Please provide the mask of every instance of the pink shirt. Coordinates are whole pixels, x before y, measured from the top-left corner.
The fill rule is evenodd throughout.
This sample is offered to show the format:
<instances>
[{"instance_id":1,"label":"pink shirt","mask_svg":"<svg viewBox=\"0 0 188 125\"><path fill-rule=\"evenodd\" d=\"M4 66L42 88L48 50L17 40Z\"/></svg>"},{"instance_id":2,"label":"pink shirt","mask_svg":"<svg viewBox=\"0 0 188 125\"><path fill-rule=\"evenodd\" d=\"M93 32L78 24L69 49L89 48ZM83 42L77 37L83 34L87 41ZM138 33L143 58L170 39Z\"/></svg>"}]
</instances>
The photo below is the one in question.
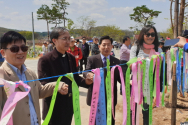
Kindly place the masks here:
<instances>
[{"instance_id":1,"label":"pink shirt","mask_svg":"<svg viewBox=\"0 0 188 125\"><path fill-rule=\"evenodd\" d=\"M129 61L130 57L130 50L128 48L125 44L123 44L120 50L120 60L122 60Z\"/></svg>"}]
</instances>

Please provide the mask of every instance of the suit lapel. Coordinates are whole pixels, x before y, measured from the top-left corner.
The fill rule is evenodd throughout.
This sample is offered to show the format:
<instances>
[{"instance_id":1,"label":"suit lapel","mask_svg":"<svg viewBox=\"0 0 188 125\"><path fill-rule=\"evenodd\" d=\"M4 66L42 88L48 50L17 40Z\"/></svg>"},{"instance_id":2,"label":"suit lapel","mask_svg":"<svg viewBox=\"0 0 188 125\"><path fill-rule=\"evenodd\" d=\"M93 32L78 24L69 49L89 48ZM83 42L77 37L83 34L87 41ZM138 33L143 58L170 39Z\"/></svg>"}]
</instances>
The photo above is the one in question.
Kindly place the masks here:
<instances>
[{"instance_id":1,"label":"suit lapel","mask_svg":"<svg viewBox=\"0 0 188 125\"><path fill-rule=\"evenodd\" d=\"M34 90L36 89L32 88L36 86L35 82L28 82L28 84L31 88L30 92L33 102L35 99L34 93L35 95ZM25 74L27 81L29 80L33 80L32 75L27 69L25 72Z\"/></svg>"},{"instance_id":2,"label":"suit lapel","mask_svg":"<svg viewBox=\"0 0 188 125\"><path fill-rule=\"evenodd\" d=\"M97 58L97 62L96 63L97 67L102 67L100 66L104 67L104 65L102 61L101 56L99 53L96 58Z\"/></svg>"},{"instance_id":3,"label":"suit lapel","mask_svg":"<svg viewBox=\"0 0 188 125\"><path fill-rule=\"evenodd\" d=\"M5 61L2 66L7 73L9 77L9 81L18 82L19 80L18 76L17 75L12 69L9 64ZM17 87L22 91L25 91L24 87L22 86Z\"/></svg>"}]
</instances>

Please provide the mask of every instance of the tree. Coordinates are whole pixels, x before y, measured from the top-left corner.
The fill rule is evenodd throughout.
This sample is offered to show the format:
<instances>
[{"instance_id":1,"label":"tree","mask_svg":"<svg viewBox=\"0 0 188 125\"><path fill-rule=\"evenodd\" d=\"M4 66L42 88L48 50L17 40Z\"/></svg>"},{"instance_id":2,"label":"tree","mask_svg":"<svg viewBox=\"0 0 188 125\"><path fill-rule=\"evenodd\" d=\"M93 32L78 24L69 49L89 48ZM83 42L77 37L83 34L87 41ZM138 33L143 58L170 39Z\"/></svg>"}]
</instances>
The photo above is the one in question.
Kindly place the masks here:
<instances>
[{"instance_id":1,"label":"tree","mask_svg":"<svg viewBox=\"0 0 188 125\"><path fill-rule=\"evenodd\" d=\"M107 35L114 39L114 40L118 40L121 41L123 37L124 35L125 37L125 32L123 32L120 28L120 27L113 25L108 25L104 27L103 30L100 31L102 31L101 34L103 36Z\"/></svg>"},{"instance_id":2,"label":"tree","mask_svg":"<svg viewBox=\"0 0 188 125\"><path fill-rule=\"evenodd\" d=\"M167 30L160 33L160 37L161 35L164 39L165 38L168 36L171 38L175 37L173 35L173 31L171 27L171 25Z\"/></svg>"},{"instance_id":3,"label":"tree","mask_svg":"<svg viewBox=\"0 0 188 125\"><path fill-rule=\"evenodd\" d=\"M50 17L49 23L54 24L55 24L55 27L57 27L57 25L62 23L62 18L63 20L62 15L59 11L54 5L52 8L52 9L49 14L50 14L51 18Z\"/></svg>"},{"instance_id":4,"label":"tree","mask_svg":"<svg viewBox=\"0 0 188 125\"><path fill-rule=\"evenodd\" d=\"M67 0L52 0L57 4L52 4L53 8L55 7L58 11L58 13L59 13L57 17L58 17L57 20L63 19L64 25L65 28L65 24L66 20L67 20L69 19L65 16L69 14L66 12L66 10L68 5L71 5L67 2L65 1Z\"/></svg>"},{"instance_id":5,"label":"tree","mask_svg":"<svg viewBox=\"0 0 188 125\"><path fill-rule=\"evenodd\" d=\"M28 40L32 40L32 32L30 31L20 31L19 33L25 37L27 41ZM35 38L36 39L40 37L40 35L38 33L34 32Z\"/></svg>"},{"instance_id":6,"label":"tree","mask_svg":"<svg viewBox=\"0 0 188 125\"><path fill-rule=\"evenodd\" d=\"M148 24L152 24L152 25L156 23L152 22L152 20L154 17L158 17L158 15L162 12L160 11L155 11L146 7L146 5L142 5L141 7L138 6L132 10L134 10L134 13L129 15L131 20L135 20L134 21L139 23L143 25L144 26Z\"/></svg>"},{"instance_id":7,"label":"tree","mask_svg":"<svg viewBox=\"0 0 188 125\"><path fill-rule=\"evenodd\" d=\"M69 31L70 34L73 34L74 33L75 25L74 27L74 22L70 19L68 19L67 27L66 27Z\"/></svg>"},{"instance_id":8,"label":"tree","mask_svg":"<svg viewBox=\"0 0 188 125\"><path fill-rule=\"evenodd\" d=\"M92 19L91 20L89 16L84 17L86 16L82 16L77 19L80 24L79 29L79 34L82 36L91 36L92 29L95 27L96 23L96 21Z\"/></svg>"},{"instance_id":9,"label":"tree","mask_svg":"<svg viewBox=\"0 0 188 125\"><path fill-rule=\"evenodd\" d=\"M42 5L37 11L37 19L40 20L46 20L47 24L48 38L49 41L49 21L51 18L51 9L46 5Z\"/></svg>"}]
</instances>

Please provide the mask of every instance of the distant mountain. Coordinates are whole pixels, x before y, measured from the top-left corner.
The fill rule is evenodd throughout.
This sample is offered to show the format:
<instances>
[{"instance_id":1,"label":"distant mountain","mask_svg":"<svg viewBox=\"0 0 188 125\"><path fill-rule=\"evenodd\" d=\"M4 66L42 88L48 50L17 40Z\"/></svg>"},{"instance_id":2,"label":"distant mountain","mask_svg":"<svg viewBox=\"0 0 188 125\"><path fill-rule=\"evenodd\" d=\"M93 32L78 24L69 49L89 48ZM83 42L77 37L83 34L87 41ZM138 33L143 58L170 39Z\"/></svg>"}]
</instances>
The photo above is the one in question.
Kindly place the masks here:
<instances>
[{"instance_id":1,"label":"distant mountain","mask_svg":"<svg viewBox=\"0 0 188 125\"><path fill-rule=\"evenodd\" d=\"M5 33L9 31L14 31L19 32L24 30L9 29L7 28L0 27L0 37ZM48 33L46 32L35 32L41 37L47 37Z\"/></svg>"},{"instance_id":2,"label":"distant mountain","mask_svg":"<svg viewBox=\"0 0 188 125\"><path fill-rule=\"evenodd\" d=\"M12 30L15 31L19 32L19 30L13 29L9 29L1 27L0 28L0 36L1 36L5 33Z\"/></svg>"}]
</instances>

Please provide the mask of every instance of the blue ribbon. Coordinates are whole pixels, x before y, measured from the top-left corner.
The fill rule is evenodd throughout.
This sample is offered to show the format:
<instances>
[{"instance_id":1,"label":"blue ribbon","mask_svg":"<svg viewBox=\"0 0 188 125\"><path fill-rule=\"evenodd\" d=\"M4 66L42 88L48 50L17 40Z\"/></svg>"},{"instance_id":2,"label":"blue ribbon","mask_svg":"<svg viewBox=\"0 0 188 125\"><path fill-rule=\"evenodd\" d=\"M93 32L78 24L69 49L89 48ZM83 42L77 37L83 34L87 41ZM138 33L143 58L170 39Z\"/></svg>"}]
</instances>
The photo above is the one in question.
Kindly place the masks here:
<instances>
[{"instance_id":1,"label":"blue ribbon","mask_svg":"<svg viewBox=\"0 0 188 125\"><path fill-rule=\"evenodd\" d=\"M161 53L161 55L163 58L163 82L162 93L164 91L165 81L165 54L163 53Z\"/></svg>"},{"instance_id":2,"label":"blue ribbon","mask_svg":"<svg viewBox=\"0 0 188 125\"><path fill-rule=\"evenodd\" d=\"M177 49L176 54L176 78L178 91L180 91L180 85L179 74L182 72L179 72L179 51ZM180 63L180 65L181 65L181 64Z\"/></svg>"},{"instance_id":3,"label":"blue ribbon","mask_svg":"<svg viewBox=\"0 0 188 125\"><path fill-rule=\"evenodd\" d=\"M96 117L96 125L104 125L108 124L106 122L106 106L105 95L105 91L104 76L104 71L101 67L100 69L101 82L100 87L99 98L98 103Z\"/></svg>"},{"instance_id":4,"label":"blue ribbon","mask_svg":"<svg viewBox=\"0 0 188 125\"><path fill-rule=\"evenodd\" d=\"M184 90L185 88L184 89L185 83L185 68L186 70L185 64L186 66L185 61L185 51L183 51L183 75L182 88L182 92L184 97Z\"/></svg>"},{"instance_id":5,"label":"blue ribbon","mask_svg":"<svg viewBox=\"0 0 188 125\"><path fill-rule=\"evenodd\" d=\"M51 76L51 77L45 77L45 78L41 78L41 79L34 79L35 80L23 81L24 83L28 83L28 82L40 81L40 80L51 79L51 78L56 78L61 76L66 76L67 74L63 74L63 75ZM73 74L79 74L84 72L91 72L92 70L85 70L85 71L81 71L81 72L75 72ZM121 66L121 65L125 65L126 63L123 63L123 64L117 64ZM4 85L0 85L0 87L3 87ZM113 67L113 66L110 66L110 67ZM103 67L103 68L106 68L106 67ZM16 84L19 84L19 83L16 83ZM115 65L114 66L115 66Z\"/></svg>"},{"instance_id":6,"label":"blue ribbon","mask_svg":"<svg viewBox=\"0 0 188 125\"><path fill-rule=\"evenodd\" d=\"M179 75L178 73L179 79L179 88L181 85L181 80L182 82L181 78L182 80L181 73L182 73L181 70L181 64L182 60L180 56L179 58L178 71ZM179 49L179 53L180 55L180 51Z\"/></svg>"}]
</instances>

